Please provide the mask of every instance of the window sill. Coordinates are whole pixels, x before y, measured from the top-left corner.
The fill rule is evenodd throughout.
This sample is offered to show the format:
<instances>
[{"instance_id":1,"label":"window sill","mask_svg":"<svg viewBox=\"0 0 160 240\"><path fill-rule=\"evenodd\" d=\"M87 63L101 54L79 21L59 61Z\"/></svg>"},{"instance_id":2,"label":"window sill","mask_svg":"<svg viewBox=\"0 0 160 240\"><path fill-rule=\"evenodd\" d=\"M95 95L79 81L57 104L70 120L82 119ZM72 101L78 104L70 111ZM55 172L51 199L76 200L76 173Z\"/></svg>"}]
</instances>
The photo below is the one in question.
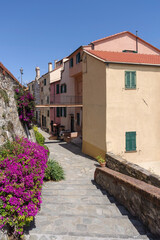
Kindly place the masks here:
<instances>
[{"instance_id":1,"label":"window sill","mask_svg":"<svg viewBox=\"0 0 160 240\"><path fill-rule=\"evenodd\" d=\"M137 88L125 88L125 90L137 90Z\"/></svg>"},{"instance_id":2,"label":"window sill","mask_svg":"<svg viewBox=\"0 0 160 240\"><path fill-rule=\"evenodd\" d=\"M130 151L125 151L125 153L136 153L137 151L138 150L134 150Z\"/></svg>"}]
</instances>

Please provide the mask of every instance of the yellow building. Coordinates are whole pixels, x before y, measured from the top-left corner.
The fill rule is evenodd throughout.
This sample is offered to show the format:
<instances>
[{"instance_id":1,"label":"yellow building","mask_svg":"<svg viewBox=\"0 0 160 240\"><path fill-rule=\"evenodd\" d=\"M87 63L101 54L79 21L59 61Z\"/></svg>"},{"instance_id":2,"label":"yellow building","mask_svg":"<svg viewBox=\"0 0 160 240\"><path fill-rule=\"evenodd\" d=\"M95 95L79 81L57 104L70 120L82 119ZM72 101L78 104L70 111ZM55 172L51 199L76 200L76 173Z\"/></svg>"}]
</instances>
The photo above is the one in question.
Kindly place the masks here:
<instances>
[{"instance_id":1,"label":"yellow building","mask_svg":"<svg viewBox=\"0 0 160 240\"><path fill-rule=\"evenodd\" d=\"M104 158L107 151L119 155L130 161L135 163L160 162L160 55L150 55L134 53L97 51L93 50L85 50L83 56L83 152L91 156L96 157L101 154Z\"/></svg>"}]
</instances>

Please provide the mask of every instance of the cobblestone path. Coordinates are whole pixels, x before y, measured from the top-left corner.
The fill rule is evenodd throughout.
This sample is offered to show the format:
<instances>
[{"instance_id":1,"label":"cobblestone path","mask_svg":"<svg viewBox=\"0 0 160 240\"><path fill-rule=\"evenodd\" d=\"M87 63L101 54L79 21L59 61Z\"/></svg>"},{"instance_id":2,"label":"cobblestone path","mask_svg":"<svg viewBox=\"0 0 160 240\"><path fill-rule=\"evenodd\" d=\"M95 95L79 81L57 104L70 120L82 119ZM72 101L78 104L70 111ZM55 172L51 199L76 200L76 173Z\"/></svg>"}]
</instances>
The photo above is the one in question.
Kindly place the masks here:
<instances>
[{"instance_id":1,"label":"cobblestone path","mask_svg":"<svg viewBox=\"0 0 160 240\"><path fill-rule=\"evenodd\" d=\"M119 204L110 196L104 191L98 188L93 180L94 172L97 163L92 159L82 154L80 148L72 144L67 144L62 142L50 141L46 139L46 144L49 148L51 152L50 158L54 158L56 160L63 166L66 180L58 182L49 182L44 184L43 189L42 198L43 202L41 210L35 219L35 226L28 231L29 235L25 235L27 240L58 240L62 239L67 240L116 240L131 240L154 239L151 235L138 220L132 217L123 206ZM43 133L46 137L47 133Z\"/></svg>"}]
</instances>

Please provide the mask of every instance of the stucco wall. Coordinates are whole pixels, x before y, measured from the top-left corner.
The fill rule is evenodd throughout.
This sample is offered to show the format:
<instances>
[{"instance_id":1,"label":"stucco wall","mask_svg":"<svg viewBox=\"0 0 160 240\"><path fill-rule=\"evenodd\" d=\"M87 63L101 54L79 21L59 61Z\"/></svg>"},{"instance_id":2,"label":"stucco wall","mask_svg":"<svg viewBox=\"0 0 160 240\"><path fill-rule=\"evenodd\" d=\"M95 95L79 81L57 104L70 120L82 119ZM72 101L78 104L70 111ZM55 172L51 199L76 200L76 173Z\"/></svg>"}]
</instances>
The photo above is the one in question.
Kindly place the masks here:
<instances>
[{"instance_id":1,"label":"stucco wall","mask_svg":"<svg viewBox=\"0 0 160 240\"><path fill-rule=\"evenodd\" d=\"M121 52L124 50L132 50L136 51L136 41L135 37L134 37L127 33L124 34L120 36L117 36L113 38L107 39L104 40L96 43L94 43L94 50L112 51L116 51ZM138 40L138 53L149 54L160 54L157 50L140 40Z\"/></svg>"},{"instance_id":2,"label":"stucco wall","mask_svg":"<svg viewBox=\"0 0 160 240\"><path fill-rule=\"evenodd\" d=\"M83 61L83 152L91 156L96 157L99 155L105 156L106 150L106 68L105 64L88 55L84 54Z\"/></svg>"},{"instance_id":3,"label":"stucco wall","mask_svg":"<svg viewBox=\"0 0 160 240\"><path fill-rule=\"evenodd\" d=\"M160 151L160 107L159 109L160 96L159 92L160 86L160 68L158 67L141 66L133 65L111 64L106 68L107 76L107 151L119 155L132 162L135 163L146 161L159 161ZM129 132L132 131L136 131L137 152L126 152L125 145L125 132ZM136 71L136 89L130 90L125 90L125 70L132 71Z\"/></svg>"},{"instance_id":4,"label":"stucco wall","mask_svg":"<svg viewBox=\"0 0 160 240\"><path fill-rule=\"evenodd\" d=\"M71 103L74 102L75 90L75 80L74 78L69 76L69 61L66 61L64 64L64 71L62 72L61 85L66 83L67 91L66 93L61 93L60 98L62 103L70 103L71 100ZM65 126L65 130L71 130L71 115L69 114L74 114L75 110L75 109L73 106L72 108L68 107L67 110L67 116L65 117L61 117L61 125ZM75 121L74 123L74 128L75 126Z\"/></svg>"}]
</instances>

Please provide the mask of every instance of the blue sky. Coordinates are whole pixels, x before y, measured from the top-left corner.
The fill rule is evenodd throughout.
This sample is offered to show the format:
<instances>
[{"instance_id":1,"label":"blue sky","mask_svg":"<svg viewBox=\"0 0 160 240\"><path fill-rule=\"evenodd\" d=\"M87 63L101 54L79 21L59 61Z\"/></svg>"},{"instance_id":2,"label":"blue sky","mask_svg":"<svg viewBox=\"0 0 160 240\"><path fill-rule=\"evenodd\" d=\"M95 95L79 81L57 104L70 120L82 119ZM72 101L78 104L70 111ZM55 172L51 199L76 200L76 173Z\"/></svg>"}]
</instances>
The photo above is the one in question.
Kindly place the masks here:
<instances>
[{"instance_id":1,"label":"blue sky","mask_svg":"<svg viewBox=\"0 0 160 240\"><path fill-rule=\"evenodd\" d=\"M89 43L100 38L124 31L130 31L135 34L138 29L138 36L158 48L160 48L160 0L71 0L13 0L8 0L4 1L0 0L0 60L13 74L16 78L20 80L20 72L19 70L22 66L24 70L23 80L25 83L34 80L35 76L35 67L39 65L41 74L46 73L48 68L48 62L54 62L55 59L60 59L68 55L78 47Z\"/></svg>"}]
</instances>

